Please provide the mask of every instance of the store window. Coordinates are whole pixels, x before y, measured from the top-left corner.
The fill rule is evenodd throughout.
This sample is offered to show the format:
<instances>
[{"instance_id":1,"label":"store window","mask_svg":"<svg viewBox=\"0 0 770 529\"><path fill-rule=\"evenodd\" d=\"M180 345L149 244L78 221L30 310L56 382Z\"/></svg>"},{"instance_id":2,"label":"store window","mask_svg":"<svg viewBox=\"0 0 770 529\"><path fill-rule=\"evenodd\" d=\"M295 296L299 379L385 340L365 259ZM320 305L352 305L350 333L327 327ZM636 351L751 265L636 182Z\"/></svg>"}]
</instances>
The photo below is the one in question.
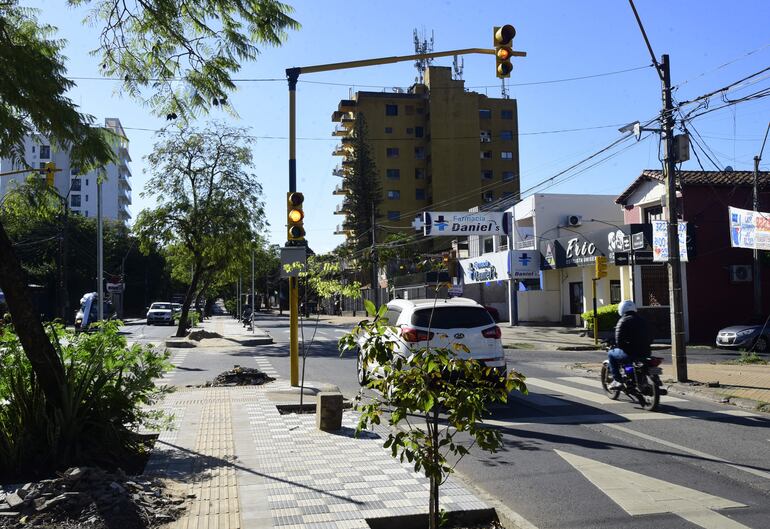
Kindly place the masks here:
<instances>
[{"instance_id":1,"label":"store window","mask_svg":"<svg viewBox=\"0 0 770 529\"><path fill-rule=\"evenodd\" d=\"M610 280L610 304L617 304L621 302L621 284L619 280Z\"/></svg>"},{"instance_id":2,"label":"store window","mask_svg":"<svg viewBox=\"0 0 770 529\"><path fill-rule=\"evenodd\" d=\"M669 302L668 275L666 264L659 264L657 265L646 265L641 267L641 306L668 306Z\"/></svg>"}]
</instances>

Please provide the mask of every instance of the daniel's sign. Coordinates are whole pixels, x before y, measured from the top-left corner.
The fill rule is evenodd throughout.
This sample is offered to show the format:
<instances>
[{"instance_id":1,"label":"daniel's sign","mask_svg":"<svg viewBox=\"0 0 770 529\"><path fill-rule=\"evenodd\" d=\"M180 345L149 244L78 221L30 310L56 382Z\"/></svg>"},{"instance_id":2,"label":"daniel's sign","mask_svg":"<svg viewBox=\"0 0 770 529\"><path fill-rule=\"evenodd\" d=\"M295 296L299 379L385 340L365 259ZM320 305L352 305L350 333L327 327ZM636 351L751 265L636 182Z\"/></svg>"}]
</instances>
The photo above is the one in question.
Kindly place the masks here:
<instances>
[{"instance_id":1,"label":"daniel's sign","mask_svg":"<svg viewBox=\"0 0 770 529\"><path fill-rule=\"evenodd\" d=\"M425 212L423 222L423 232L425 236L485 235L508 235L509 214L504 212Z\"/></svg>"}]
</instances>

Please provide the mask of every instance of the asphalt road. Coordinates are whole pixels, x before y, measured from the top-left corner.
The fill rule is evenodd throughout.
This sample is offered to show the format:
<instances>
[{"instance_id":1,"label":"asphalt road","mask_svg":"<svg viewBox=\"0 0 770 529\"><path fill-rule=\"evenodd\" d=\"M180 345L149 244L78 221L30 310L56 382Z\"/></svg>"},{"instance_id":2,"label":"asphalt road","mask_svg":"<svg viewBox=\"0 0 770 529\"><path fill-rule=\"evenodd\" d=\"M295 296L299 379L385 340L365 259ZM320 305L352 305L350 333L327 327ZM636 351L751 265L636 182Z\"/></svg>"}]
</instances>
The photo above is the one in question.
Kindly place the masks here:
<instances>
[{"instance_id":1,"label":"asphalt road","mask_svg":"<svg viewBox=\"0 0 770 529\"><path fill-rule=\"evenodd\" d=\"M487 423L503 432L504 449L492 455L475 450L456 466L463 477L540 528L579 528L614 529L618 527L640 529L709 527L731 529L770 527L770 464L767 459L770 442L770 417L708 402L672 397L664 398L660 413L648 413L626 399L614 403L604 396L598 382L566 367L573 363L601 361L602 352L563 352L508 350L508 365L527 375L530 395L512 394L508 404L495 407ZM336 384L348 398L357 392L354 357L340 357L335 343L347 329L320 319L313 340L314 325L306 321L304 336L308 345L305 379ZM272 335L276 343L253 350L254 357L266 358L281 376L289 376L288 345L288 317L266 316L259 320L258 326ZM701 353L711 358L729 357L731 352L692 349L691 358Z\"/></svg>"},{"instance_id":2,"label":"asphalt road","mask_svg":"<svg viewBox=\"0 0 770 529\"><path fill-rule=\"evenodd\" d=\"M126 337L129 342L136 343L148 343L159 344L164 342L168 338L174 335L176 331L176 326L170 326L146 325L146 319L128 319L123 327L119 331Z\"/></svg>"}]
</instances>

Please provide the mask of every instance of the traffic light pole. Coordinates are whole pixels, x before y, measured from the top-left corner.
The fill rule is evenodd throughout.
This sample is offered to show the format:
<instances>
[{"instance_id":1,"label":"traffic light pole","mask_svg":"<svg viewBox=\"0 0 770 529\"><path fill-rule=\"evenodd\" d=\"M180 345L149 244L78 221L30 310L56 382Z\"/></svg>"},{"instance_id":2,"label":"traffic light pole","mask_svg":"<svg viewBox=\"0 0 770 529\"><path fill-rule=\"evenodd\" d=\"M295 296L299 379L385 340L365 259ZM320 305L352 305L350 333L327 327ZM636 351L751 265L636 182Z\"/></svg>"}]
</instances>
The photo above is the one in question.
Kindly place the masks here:
<instances>
[{"instance_id":1,"label":"traffic light pole","mask_svg":"<svg viewBox=\"0 0 770 529\"><path fill-rule=\"evenodd\" d=\"M402 56L395 56L344 62L290 68L286 69L289 95L289 192L296 192L296 85L301 74L314 73L396 63L422 59L427 59L459 55L479 54L496 55L496 49L476 48L463 49ZM292 386L299 386L298 305L298 282L296 277L289 277L290 343L290 382ZM512 51L510 56L525 57L527 52L519 51Z\"/></svg>"}]
</instances>

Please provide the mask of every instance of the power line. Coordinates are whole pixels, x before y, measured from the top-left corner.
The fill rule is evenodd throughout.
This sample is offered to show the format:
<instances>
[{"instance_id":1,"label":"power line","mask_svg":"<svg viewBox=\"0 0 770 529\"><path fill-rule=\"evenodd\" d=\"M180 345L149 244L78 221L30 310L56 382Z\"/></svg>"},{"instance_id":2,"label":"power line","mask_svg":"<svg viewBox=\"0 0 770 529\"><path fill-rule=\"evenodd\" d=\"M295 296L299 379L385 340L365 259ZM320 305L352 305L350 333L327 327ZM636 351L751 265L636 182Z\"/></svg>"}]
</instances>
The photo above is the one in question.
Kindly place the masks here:
<instances>
[{"instance_id":1,"label":"power line","mask_svg":"<svg viewBox=\"0 0 770 529\"><path fill-rule=\"evenodd\" d=\"M724 63L711 70L706 71L699 74L674 86L671 90L675 90L684 85L695 80L704 76L712 73L724 68L734 63L744 59L756 53L766 49L770 47L770 43L769 43L750 51L741 56Z\"/></svg>"}]
</instances>

